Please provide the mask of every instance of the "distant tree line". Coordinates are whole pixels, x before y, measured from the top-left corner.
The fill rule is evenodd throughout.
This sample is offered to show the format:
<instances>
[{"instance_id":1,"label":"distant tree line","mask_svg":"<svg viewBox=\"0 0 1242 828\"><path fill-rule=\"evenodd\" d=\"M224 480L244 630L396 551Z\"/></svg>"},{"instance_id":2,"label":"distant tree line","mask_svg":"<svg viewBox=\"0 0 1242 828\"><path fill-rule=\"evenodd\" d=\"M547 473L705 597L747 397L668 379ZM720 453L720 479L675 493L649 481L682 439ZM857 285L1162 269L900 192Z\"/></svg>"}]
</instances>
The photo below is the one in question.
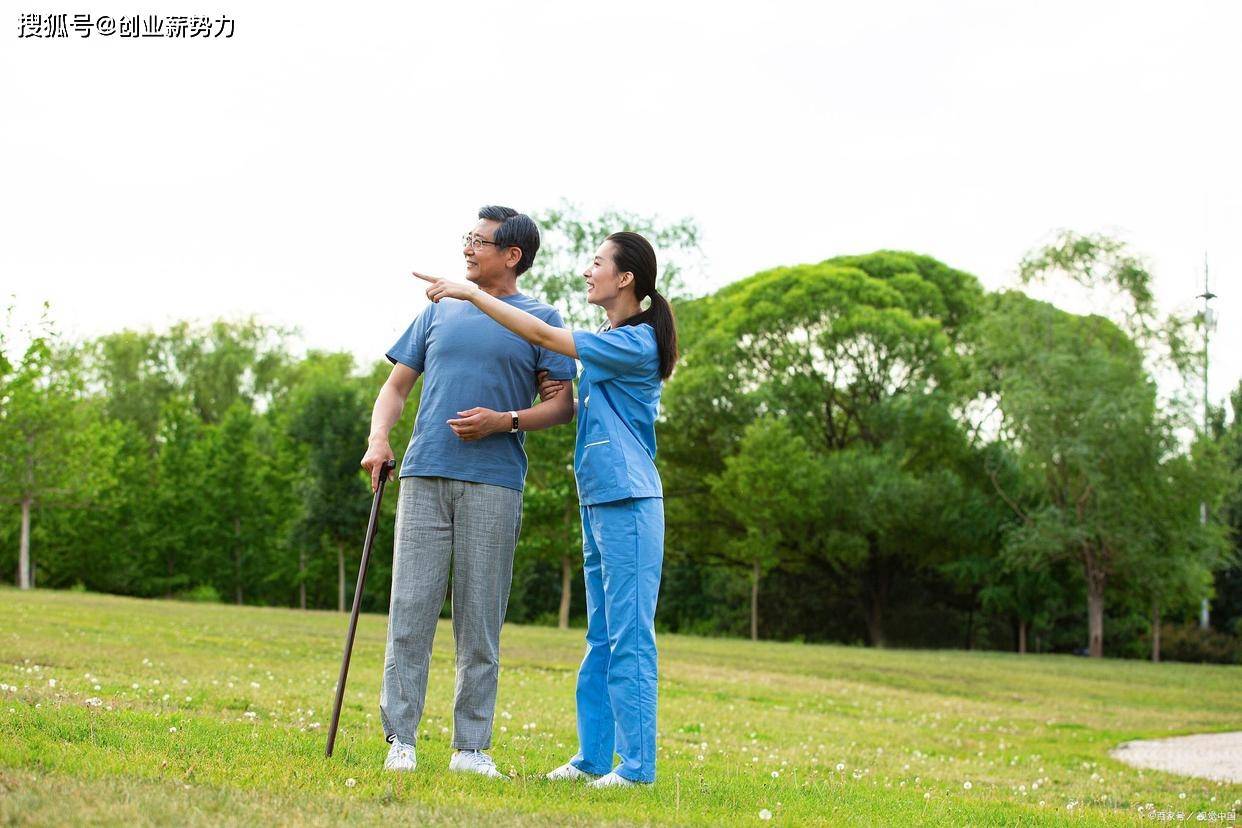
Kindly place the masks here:
<instances>
[{"instance_id":1,"label":"distant tree line","mask_svg":"<svg viewBox=\"0 0 1242 828\"><path fill-rule=\"evenodd\" d=\"M1013 289L988 294L974 277L923 255L887 251L765 271L698 298L687 298L684 264L697 256L698 227L616 212L588 217L568 205L540 214L545 251L520 288L557 304L571 327L595 327L599 317L581 298L579 266L606 232L627 227L649 235L666 256L663 291L676 298L684 357L666 390L658 437L669 522L658 622L670 631L890 646L984 648L1217 661L1242 661L1242 573L1236 546L1242 518L1242 386L1232 397L1232 411L1213 410L1207 434L1195 426L1189 391L1161 396L1155 377L1192 390L1199 319L1156 316L1144 265L1113 239L1063 233L1021 262L1022 281L1071 281L1116 298L1110 315L1075 315ZM362 367L347 353L295 352L290 334L253 320L177 325L163 332L124 331L84 342L63 342L47 314L16 353L8 324L0 349L0 565L21 585L306 608L347 610L370 498L360 466L372 402L390 367L382 357ZM509 621L581 624L580 529L572 471L572 426L528 435L529 471ZM389 497L363 599L364 611L387 610L395 498ZM1201 597L1212 594L1213 630L1200 631L1194 622ZM394 434L409 436L417 409L417 387Z\"/></svg>"}]
</instances>

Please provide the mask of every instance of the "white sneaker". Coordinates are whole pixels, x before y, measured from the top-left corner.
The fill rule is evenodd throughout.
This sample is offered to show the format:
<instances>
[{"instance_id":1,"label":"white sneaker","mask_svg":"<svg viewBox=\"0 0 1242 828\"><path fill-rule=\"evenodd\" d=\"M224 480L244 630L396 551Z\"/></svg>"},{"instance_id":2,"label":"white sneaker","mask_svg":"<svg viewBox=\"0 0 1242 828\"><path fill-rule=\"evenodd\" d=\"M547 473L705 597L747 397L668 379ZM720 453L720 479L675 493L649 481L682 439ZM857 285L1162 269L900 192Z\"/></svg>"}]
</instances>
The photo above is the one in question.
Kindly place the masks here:
<instances>
[{"instance_id":1,"label":"white sneaker","mask_svg":"<svg viewBox=\"0 0 1242 828\"><path fill-rule=\"evenodd\" d=\"M416 758L414 746L402 743L394 738L384 764L385 770L400 771L413 771L416 767Z\"/></svg>"},{"instance_id":2,"label":"white sneaker","mask_svg":"<svg viewBox=\"0 0 1242 828\"><path fill-rule=\"evenodd\" d=\"M590 782L589 786L593 788L622 787L630 787L640 784L619 775L613 771Z\"/></svg>"},{"instance_id":3,"label":"white sneaker","mask_svg":"<svg viewBox=\"0 0 1242 828\"><path fill-rule=\"evenodd\" d=\"M555 781L572 780L579 781L592 780L596 779L595 775L583 771L575 766L571 763L567 763L546 774L546 779Z\"/></svg>"},{"instance_id":4,"label":"white sneaker","mask_svg":"<svg viewBox=\"0 0 1242 828\"><path fill-rule=\"evenodd\" d=\"M476 773L490 778L509 779L506 775L497 770L494 760L487 754L478 750L457 750L452 756L449 767L449 771Z\"/></svg>"}]
</instances>

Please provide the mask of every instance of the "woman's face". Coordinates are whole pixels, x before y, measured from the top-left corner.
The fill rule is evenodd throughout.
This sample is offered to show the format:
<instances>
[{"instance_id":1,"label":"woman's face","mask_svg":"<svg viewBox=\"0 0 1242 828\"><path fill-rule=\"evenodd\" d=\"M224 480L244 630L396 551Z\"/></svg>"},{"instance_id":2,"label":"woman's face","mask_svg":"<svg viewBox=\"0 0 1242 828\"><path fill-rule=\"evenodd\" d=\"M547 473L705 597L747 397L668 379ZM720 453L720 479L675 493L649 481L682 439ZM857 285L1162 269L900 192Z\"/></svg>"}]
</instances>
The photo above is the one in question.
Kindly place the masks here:
<instances>
[{"instance_id":1,"label":"woman's face","mask_svg":"<svg viewBox=\"0 0 1242 828\"><path fill-rule=\"evenodd\" d=\"M619 273L614 260L614 243L606 240L599 246L592 261L583 274L588 286L587 299L588 303L605 307L611 304L625 288L633 289L633 273Z\"/></svg>"}]
</instances>

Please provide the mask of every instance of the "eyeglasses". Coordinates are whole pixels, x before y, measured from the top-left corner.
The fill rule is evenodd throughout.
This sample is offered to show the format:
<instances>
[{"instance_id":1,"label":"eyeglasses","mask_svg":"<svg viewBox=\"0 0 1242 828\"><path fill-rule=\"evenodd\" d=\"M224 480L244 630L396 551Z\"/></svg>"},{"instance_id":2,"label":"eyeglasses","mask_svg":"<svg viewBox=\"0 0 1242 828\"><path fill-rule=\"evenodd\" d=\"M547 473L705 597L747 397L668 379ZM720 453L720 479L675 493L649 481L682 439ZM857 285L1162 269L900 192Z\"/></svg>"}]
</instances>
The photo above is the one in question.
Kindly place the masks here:
<instances>
[{"instance_id":1,"label":"eyeglasses","mask_svg":"<svg viewBox=\"0 0 1242 828\"><path fill-rule=\"evenodd\" d=\"M471 247L476 252L480 250L483 245L490 245L497 246L496 242L482 238L467 231L461 239L463 246Z\"/></svg>"}]
</instances>

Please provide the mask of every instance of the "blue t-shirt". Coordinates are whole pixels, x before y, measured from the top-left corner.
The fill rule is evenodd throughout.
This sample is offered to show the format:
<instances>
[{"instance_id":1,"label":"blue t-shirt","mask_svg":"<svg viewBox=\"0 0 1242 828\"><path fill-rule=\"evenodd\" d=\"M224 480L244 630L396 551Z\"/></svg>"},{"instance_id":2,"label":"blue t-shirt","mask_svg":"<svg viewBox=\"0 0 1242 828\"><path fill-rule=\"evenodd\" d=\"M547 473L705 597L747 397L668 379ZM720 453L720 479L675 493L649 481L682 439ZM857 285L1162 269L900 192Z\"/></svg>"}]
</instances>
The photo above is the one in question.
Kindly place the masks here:
<instances>
[{"instance_id":1,"label":"blue t-shirt","mask_svg":"<svg viewBox=\"0 0 1242 828\"><path fill-rule=\"evenodd\" d=\"M389 360L407 365L424 376L420 406L410 442L401 466L400 476L438 477L497 485L522 491L527 467L523 433L497 433L475 441L463 441L453 433L446 420L458 418L458 412L479 406L499 411L520 410L529 407L537 392L537 371L548 370L550 379L573 380L577 368L570 358L533 345L504 328L467 301L444 299L426 308L385 355ZM551 324L561 328L563 322L555 309L523 294L501 297L506 302Z\"/></svg>"},{"instance_id":2,"label":"blue t-shirt","mask_svg":"<svg viewBox=\"0 0 1242 828\"><path fill-rule=\"evenodd\" d=\"M655 422L658 415L662 383L659 373L659 353L653 328L648 323L623 327L599 333L575 331L573 336L582 370L579 386L578 425L575 450L575 472L581 505L591 505L629 498L662 497L662 485L655 465L656 447Z\"/></svg>"}]
</instances>

